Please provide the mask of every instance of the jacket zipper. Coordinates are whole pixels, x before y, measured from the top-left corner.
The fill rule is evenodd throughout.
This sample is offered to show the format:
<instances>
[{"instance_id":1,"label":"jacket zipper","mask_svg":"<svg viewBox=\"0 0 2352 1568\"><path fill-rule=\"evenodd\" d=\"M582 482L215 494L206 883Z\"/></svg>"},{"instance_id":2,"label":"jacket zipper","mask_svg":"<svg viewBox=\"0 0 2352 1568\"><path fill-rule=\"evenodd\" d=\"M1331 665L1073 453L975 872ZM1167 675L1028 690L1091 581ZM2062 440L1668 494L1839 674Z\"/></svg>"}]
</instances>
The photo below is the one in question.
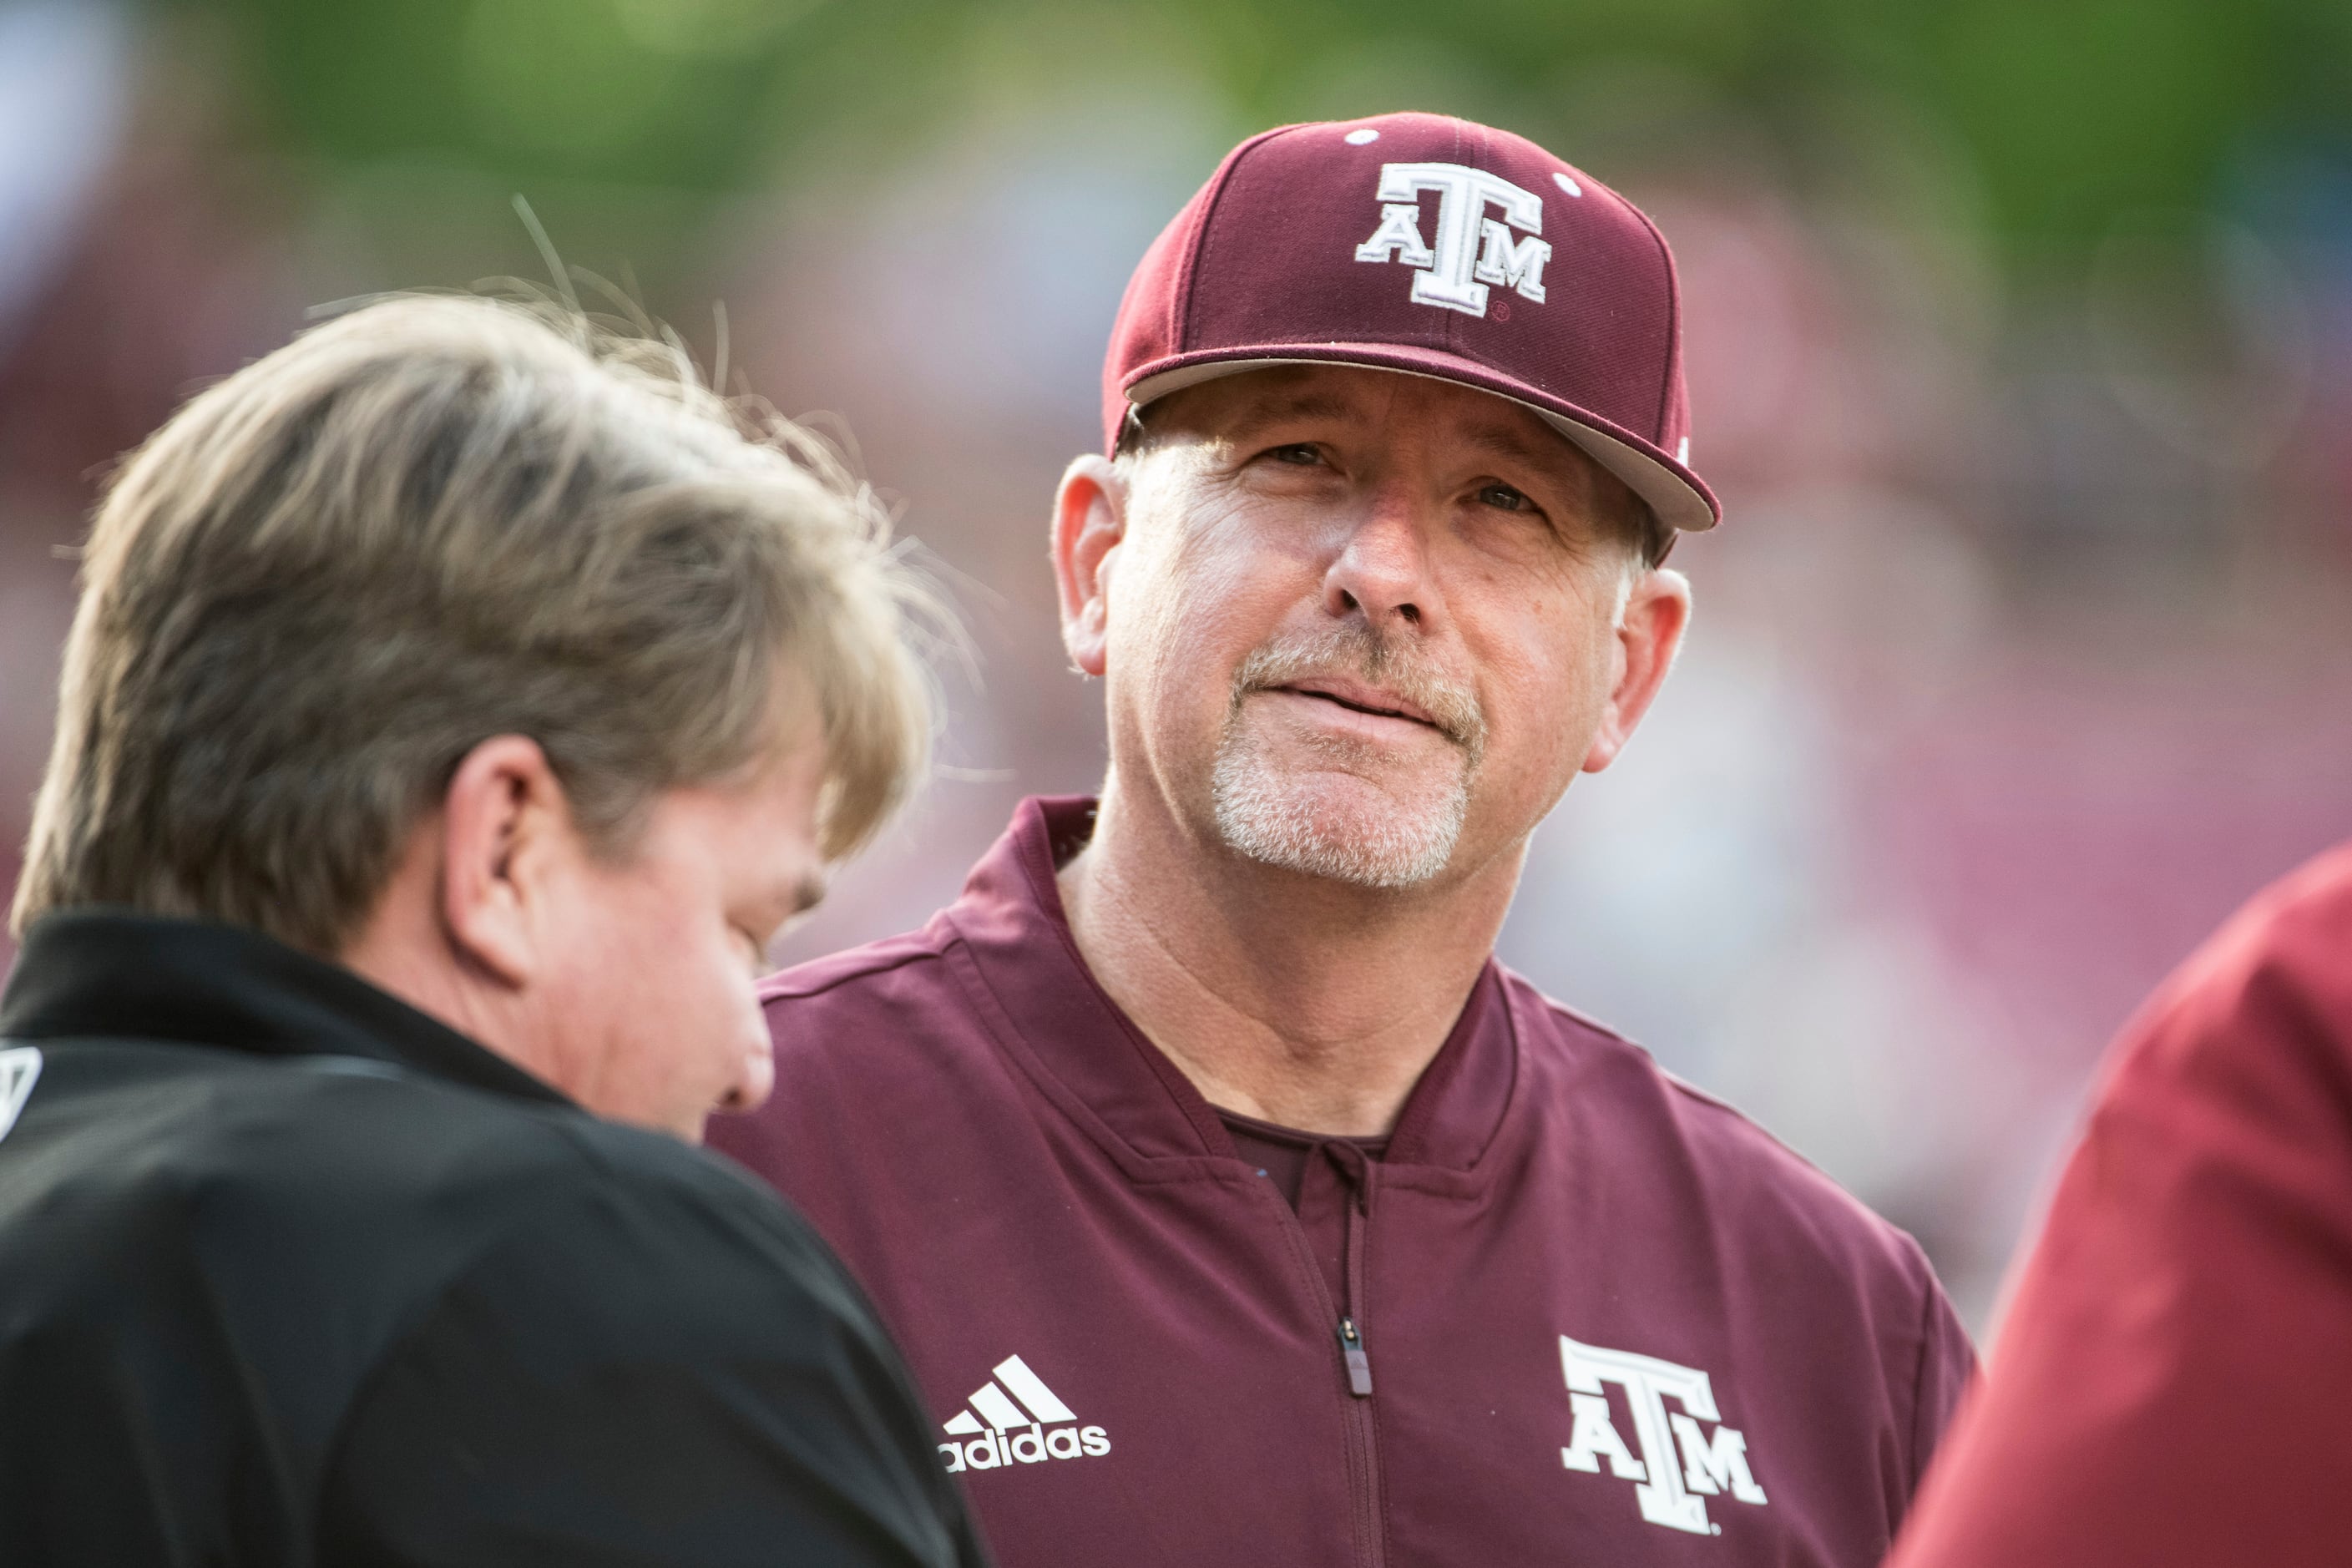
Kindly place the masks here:
<instances>
[{"instance_id":1,"label":"jacket zipper","mask_svg":"<svg viewBox=\"0 0 2352 1568\"><path fill-rule=\"evenodd\" d=\"M1365 1161L1360 1184L1350 1192L1346 1208L1343 1247L1343 1273L1346 1297L1339 1321L1339 1333L1351 1395L1357 1399L1369 1398L1373 1391L1370 1361L1357 1318L1362 1293L1362 1263L1363 1239L1359 1227L1360 1215L1368 1223L1372 1162Z\"/></svg>"},{"instance_id":2,"label":"jacket zipper","mask_svg":"<svg viewBox=\"0 0 2352 1568\"><path fill-rule=\"evenodd\" d=\"M1371 1367L1365 1345L1362 1311L1365 1239L1376 1163L1357 1154L1349 1161L1342 1276L1345 1300L1334 1304L1302 1222L1286 1203L1280 1205L1298 1244L1315 1295L1334 1322L1348 1393L1341 1414L1347 1439L1349 1489L1359 1568L1386 1568L1385 1531L1376 1432L1370 1399L1372 1392Z\"/></svg>"},{"instance_id":3,"label":"jacket zipper","mask_svg":"<svg viewBox=\"0 0 2352 1568\"><path fill-rule=\"evenodd\" d=\"M1354 1174L1358 1177L1345 1208L1343 1273L1346 1289L1339 1323L1343 1359L1349 1377L1348 1419L1357 1433L1362 1461L1357 1503L1364 1562L1372 1568L1381 1568L1385 1562L1385 1536L1376 1429L1370 1400L1372 1391L1371 1369L1362 1333L1364 1252L1377 1163L1356 1156Z\"/></svg>"},{"instance_id":4,"label":"jacket zipper","mask_svg":"<svg viewBox=\"0 0 2352 1568\"><path fill-rule=\"evenodd\" d=\"M1357 1326L1351 1316L1342 1315L1338 1325L1351 1395L1360 1398L1369 1397L1373 1393L1369 1358Z\"/></svg>"}]
</instances>

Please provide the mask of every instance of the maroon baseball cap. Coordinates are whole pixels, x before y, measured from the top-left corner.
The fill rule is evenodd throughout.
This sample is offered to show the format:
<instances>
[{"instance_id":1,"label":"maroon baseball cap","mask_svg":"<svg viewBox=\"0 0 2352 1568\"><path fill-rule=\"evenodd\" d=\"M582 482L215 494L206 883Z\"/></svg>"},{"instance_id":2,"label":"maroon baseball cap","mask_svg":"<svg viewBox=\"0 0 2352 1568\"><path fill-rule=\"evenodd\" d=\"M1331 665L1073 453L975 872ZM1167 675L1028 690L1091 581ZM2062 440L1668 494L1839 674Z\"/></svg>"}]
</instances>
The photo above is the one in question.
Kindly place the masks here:
<instances>
[{"instance_id":1,"label":"maroon baseball cap","mask_svg":"<svg viewBox=\"0 0 2352 1568\"><path fill-rule=\"evenodd\" d=\"M1104 374L1105 450L1114 452L1129 409L1218 375L1281 363L1339 363L1440 378L1504 396L1531 408L1636 492L1673 528L1705 531L1721 519L1718 502L1688 465L1688 410L1681 366L1679 296L1672 255L1655 226L1626 199L1523 138L1463 121L1423 112L1279 127L1239 145L1151 246L1129 283L1113 330Z\"/></svg>"}]
</instances>

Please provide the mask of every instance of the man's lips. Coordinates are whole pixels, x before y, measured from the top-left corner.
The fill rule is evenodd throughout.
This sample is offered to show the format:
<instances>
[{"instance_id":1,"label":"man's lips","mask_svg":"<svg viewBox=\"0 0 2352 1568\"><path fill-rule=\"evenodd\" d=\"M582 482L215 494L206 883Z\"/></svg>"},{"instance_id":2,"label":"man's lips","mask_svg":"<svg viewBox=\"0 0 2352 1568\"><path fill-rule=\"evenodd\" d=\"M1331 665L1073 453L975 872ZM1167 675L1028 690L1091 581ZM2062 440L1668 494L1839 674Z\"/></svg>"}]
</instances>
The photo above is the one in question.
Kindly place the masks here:
<instances>
[{"instance_id":1,"label":"man's lips","mask_svg":"<svg viewBox=\"0 0 2352 1568\"><path fill-rule=\"evenodd\" d=\"M1318 677L1288 681L1272 689L1328 700L1346 708L1376 716L1407 720L1434 728L1441 728L1433 715L1419 706L1393 693L1342 678Z\"/></svg>"}]
</instances>

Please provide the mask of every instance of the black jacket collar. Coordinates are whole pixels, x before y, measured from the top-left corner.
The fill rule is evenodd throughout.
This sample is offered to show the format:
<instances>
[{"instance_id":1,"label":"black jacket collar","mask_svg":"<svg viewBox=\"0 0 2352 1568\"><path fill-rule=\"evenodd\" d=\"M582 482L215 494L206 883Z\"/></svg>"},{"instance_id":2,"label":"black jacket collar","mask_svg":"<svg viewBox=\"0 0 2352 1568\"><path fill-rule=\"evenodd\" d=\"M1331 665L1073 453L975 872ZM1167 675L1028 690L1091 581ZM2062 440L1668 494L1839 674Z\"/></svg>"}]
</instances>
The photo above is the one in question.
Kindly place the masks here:
<instances>
[{"instance_id":1,"label":"black jacket collar","mask_svg":"<svg viewBox=\"0 0 2352 1568\"><path fill-rule=\"evenodd\" d=\"M559 1090L341 966L304 953L257 932L226 924L87 906L49 914L32 926L0 1002L0 1037L26 1041L98 1037L173 1041L277 1056L341 1055L373 1059L487 1090L544 1102L571 1103Z\"/></svg>"}]
</instances>

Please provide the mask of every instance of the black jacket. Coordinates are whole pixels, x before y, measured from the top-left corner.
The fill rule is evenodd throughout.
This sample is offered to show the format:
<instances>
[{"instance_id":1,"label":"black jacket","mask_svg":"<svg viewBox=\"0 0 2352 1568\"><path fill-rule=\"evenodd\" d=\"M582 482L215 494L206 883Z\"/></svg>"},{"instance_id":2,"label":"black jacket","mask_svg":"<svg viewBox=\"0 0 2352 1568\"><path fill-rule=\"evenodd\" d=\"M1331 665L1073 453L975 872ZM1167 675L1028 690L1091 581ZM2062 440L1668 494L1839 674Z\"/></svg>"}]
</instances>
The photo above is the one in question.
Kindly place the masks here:
<instances>
[{"instance_id":1,"label":"black jacket","mask_svg":"<svg viewBox=\"0 0 2352 1568\"><path fill-rule=\"evenodd\" d=\"M345 971L241 929L79 910L48 917L32 931L0 1006L0 1564L972 1564L982 1558L899 1361L864 1299L803 1221L729 1165L665 1137L598 1121L521 1070Z\"/></svg>"}]
</instances>

